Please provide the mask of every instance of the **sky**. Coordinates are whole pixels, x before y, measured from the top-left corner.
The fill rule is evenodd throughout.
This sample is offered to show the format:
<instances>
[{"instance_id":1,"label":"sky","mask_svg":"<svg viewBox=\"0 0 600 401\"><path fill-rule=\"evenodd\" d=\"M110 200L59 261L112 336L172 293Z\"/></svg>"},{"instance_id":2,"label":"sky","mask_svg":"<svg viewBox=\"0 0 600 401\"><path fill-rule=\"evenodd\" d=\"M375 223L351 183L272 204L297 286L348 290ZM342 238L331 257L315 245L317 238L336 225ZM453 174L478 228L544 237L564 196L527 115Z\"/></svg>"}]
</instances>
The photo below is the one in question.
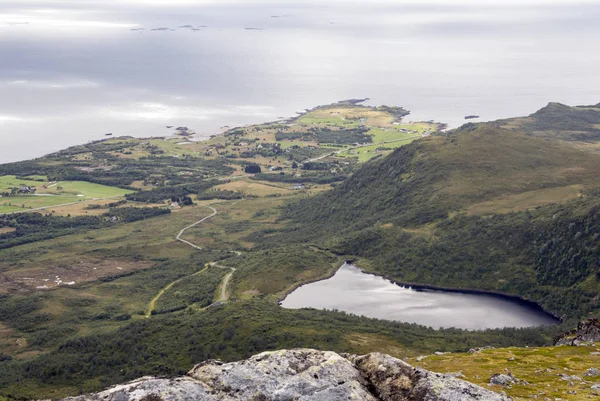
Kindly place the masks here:
<instances>
[{"instance_id":1,"label":"sky","mask_svg":"<svg viewBox=\"0 0 600 401\"><path fill-rule=\"evenodd\" d=\"M595 50L600 32L600 4L596 1L537 0L521 1L462 0L274 1L251 2L230 0L209 1L105 0L1 0L0 13L0 163L37 156L69 146L104 137L106 133L140 136L166 135L166 125L188 125L206 137L228 126L255 123L292 115L299 110L352 97L370 97L373 104L401 105L412 111L411 119L436 119L458 127L466 114L476 114L487 120L531 113L553 100L571 104L598 104L600 56ZM194 30L179 27L192 24ZM164 27L167 31L152 31Z\"/></svg>"}]
</instances>

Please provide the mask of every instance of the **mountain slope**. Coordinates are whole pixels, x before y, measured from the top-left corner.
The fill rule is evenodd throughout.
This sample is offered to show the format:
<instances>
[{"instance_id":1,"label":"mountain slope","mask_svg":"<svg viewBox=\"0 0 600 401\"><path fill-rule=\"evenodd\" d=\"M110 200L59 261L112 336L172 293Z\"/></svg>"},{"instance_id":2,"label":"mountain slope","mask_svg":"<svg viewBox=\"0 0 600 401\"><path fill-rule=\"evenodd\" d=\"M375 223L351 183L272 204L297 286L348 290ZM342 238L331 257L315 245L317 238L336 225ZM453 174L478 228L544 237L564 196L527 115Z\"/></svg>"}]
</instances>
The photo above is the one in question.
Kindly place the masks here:
<instances>
[{"instance_id":1,"label":"mountain slope","mask_svg":"<svg viewBox=\"0 0 600 401\"><path fill-rule=\"evenodd\" d=\"M520 130L534 136L557 139L588 150L597 150L596 146L600 141L600 104L589 106L581 106L573 107L558 103L549 103L548 105L527 117L513 118L499 121L495 123L496 126L509 129Z\"/></svg>"},{"instance_id":2,"label":"mountain slope","mask_svg":"<svg viewBox=\"0 0 600 401\"><path fill-rule=\"evenodd\" d=\"M600 190L596 179L600 171L600 157L594 153L580 151L554 138L540 138L527 133L500 128L493 124L469 124L444 136L426 138L399 149L383 160L367 164L334 190L289 206L286 213L293 225L281 236L298 241L310 240L339 254L362 257L362 267L403 282L451 287L484 289L519 295L539 302L548 309L567 318L578 318L600 310L600 301L597 295L600 290Z\"/></svg>"},{"instance_id":3,"label":"mountain slope","mask_svg":"<svg viewBox=\"0 0 600 401\"><path fill-rule=\"evenodd\" d=\"M299 221L308 219L327 223L326 227L338 229L343 226L364 227L378 221L388 221L401 223L405 225L420 225L445 217L450 213L464 210L471 205L507 196L541 189L580 185L583 193L597 187L596 176L600 169L600 156L578 151L555 142L485 125L473 125L453 132L445 137L429 137L399 149L385 159L367 164L334 190L291 206L286 216Z\"/></svg>"}]
</instances>

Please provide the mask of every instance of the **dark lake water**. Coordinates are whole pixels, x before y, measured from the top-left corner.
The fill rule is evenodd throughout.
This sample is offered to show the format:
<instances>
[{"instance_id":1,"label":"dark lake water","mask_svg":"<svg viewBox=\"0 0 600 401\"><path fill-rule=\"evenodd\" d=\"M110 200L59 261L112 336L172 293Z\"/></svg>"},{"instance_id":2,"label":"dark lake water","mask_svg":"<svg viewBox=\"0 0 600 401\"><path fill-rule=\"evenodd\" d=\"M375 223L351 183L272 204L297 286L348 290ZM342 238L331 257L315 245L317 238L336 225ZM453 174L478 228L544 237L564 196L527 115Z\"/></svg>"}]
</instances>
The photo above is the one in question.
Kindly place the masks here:
<instances>
[{"instance_id":1,"label":"dark lake water","mask_svg":"<svg viewBox=\"0 0 600 401\"><path fill-rule=\"evenodd\" d=\"M364 273L357 267L345 263L332 278L302 286L287 296L282 303L283 308L299 308L334 309L368 317L420 324L437 328L454 327L473 330L508 327L526 327L557 324L557 320L540 309L518 301L498 296L427 290L418 291L396 285L381 277Z\"/></svg>"},{"instance_id":2,"label":"dark lake water","mask_svg":"<svg viewBox=\"0 0 600 401\"><path fill-rule=\"evenodd\" d=\"M528 114L553 101L575 104L594 104L600 101L600 52L595 51L600 33L600 2L593 0L505 0L376 0L362 1L330 0L266 0L258 2L235 0L1 0L0 11L0 163L37 156L88 140L104 138L104 134L150 136L169 134L166 125L186 125L206 137L223 126L253 123L289 116L302 109L352 97L370 97L373 104L401 105L413 111L412 120L435 119L458 126L465 115L477 114L486 119Z\"/></svg>"}]
</instances>

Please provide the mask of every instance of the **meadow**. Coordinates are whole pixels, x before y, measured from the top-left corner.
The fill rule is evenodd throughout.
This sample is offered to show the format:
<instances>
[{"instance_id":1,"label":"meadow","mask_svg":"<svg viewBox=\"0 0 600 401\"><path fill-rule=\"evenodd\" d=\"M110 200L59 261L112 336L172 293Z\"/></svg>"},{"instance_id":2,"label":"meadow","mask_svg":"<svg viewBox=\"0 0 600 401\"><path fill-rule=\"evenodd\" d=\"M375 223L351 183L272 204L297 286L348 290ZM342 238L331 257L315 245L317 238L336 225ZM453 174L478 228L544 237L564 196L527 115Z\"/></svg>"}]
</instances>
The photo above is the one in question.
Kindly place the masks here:
<instances>
[{"instance_id":1,"label":"meadow","mask_svg":"<svg viewBox=\"0 0 600 401\"><path fill-rule=\"evenodd\" d=\"M133 191L120 188L82 181L64 181L50 182L44 177L34 177L45 181L35 181L19 178L15 176L6 175L0 177L0 193L5 193L0 198L0 214L4 213L21 212L29 210L44 210L63 205L77 203L84 203L92 200L105 199L109 198L113 199L125 196ZM34 194L26 193L11 194L11 188L20 188L21 186L33 187L37 188Z\"/></svg>"}]
</instances>

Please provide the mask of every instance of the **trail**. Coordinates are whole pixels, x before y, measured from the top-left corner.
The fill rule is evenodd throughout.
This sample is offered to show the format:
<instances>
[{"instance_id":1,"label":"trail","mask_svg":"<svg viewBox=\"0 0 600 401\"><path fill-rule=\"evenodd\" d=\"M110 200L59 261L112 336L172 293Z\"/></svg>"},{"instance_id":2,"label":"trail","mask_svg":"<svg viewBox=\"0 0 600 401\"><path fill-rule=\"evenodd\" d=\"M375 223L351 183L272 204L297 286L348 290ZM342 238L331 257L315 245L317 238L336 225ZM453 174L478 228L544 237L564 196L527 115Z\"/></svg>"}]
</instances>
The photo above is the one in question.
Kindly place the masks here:
<instances>
[{"instance_id":1,"label":"trail","mask_svg":"<svg viewBox=\"0 0 600 401\"><path fill-rule=\"evenodd\" d=\"M236 269L232 267L227 267L220 265L216 262L211 262L206 264L205 268L191 275L179 278L161 289L157 295L150 301L146 314L146 318L150 317L155 309L156 303L162 296L167 291L180 282L187 279L203 273L210 267L215 267L232 270L223 279L221 286L221 292L219 300L202 309L207 309L217 304L227 302L228 298L227 292L227 288L232 276ZM180 230L175 239L198 250L202 250L203 248L189 241L182 239L181 236L188 230L215 216L218 212L215 208L205 205L201 206L211 209L213 213L186 227ZM237 256L241 255L241 252L237 251L233 251Z\"/></svg>"},{"instance_id":2,"label":"trail","mask_svg":"<svg viewBox=\"0 0 600 401\"><path fill-rule=\"evenodd\" d=\"M236 270L236 269L232 267L228 267L220 265L216 262L212 262L211 261L210 266L218 267L222 269L231 269L231 272L226 275L223 279L221 286L221 294L220 298L218 302L227 302L228 298L227 293L227 287L232 276ZM238 256L242 253L237 252ZM213 305L215 304L214 302Z\"/></svg>"},{"instance_id":3,"label":"trail","mask_svg":"<svg viewBox=\"0 0 600 401\"><path fill-rule=\"evenodd\" d=\"M150 302L146 314L146 318L149 318L155 309L156 303L162 296L162 295L176 284L186 279L193 277L202 273L206 271L210 266L206 264L206 267L200 271L188 276L183 277L176 280L169 284L159 291L159 292Z\"/></svg>"},{"instance_id":4,"label":"trail","mask_svg":"<svg viewBox=\"0 0 600 401\"><path fill-rule=\"evenodd\" d=\"M185 232L187 230L196 226L200 224L206 220L211 218L215 216L218 212L214 207L202 205L205 207L210 209L214 212L212 214L184 228L177 234L176 239L176 240L186 244L196 249L201 250L202 250L202 248L192 243L181 238L181 237Z\"/></svg>"}]
</instances>

